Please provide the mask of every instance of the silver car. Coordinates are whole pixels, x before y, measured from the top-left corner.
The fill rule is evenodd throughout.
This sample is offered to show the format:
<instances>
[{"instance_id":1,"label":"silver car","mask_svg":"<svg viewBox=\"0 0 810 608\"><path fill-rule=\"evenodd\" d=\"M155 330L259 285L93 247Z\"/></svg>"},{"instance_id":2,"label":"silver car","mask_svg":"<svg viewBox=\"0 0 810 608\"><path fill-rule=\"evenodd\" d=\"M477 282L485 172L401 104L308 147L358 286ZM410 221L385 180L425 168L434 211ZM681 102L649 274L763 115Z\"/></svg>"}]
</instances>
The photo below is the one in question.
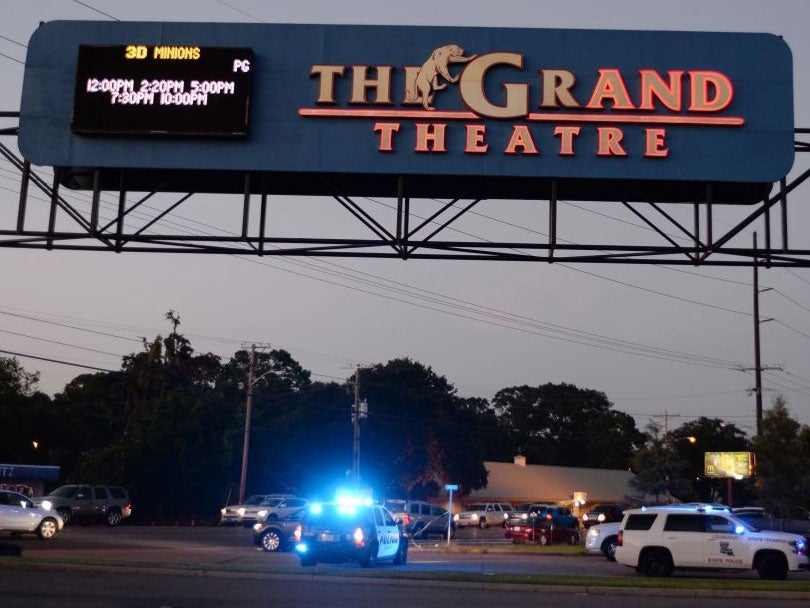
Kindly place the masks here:
<instances>
[{"instance_id":1,"label":"silver car","mask_svg":"<svg viewBox=\"0 0 810 608\"><path fill-rule=\"evenodd\" d=\"M0 490L0 531L17 534L22 533L36 533L39 538L47 540L52 538L64 527L64 521L57 513L44 506L37 506L33 501L22 494L6 490Z\"/></svg>"}]
</instances>

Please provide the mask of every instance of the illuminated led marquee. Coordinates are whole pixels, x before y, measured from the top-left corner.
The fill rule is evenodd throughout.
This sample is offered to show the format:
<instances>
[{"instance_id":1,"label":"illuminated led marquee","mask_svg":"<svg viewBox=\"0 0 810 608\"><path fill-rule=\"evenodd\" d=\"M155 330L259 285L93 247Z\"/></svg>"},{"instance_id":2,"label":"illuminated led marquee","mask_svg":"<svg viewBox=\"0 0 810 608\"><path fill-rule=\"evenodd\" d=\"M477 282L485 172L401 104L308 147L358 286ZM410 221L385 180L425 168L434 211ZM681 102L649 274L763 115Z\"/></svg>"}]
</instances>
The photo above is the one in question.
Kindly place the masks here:
<instances>
[{"instance_id":1,"label":"illuminated led marquee","mask_svg":"<svg viewBox=\"0 0 810 608\"><path fill-rule=\"evenodd\" d=\"M226 136L243 136L247 135L251 68L253 61L253 50L245 48L212 48L196 46L139 45L104 46L80 45L78 53L77 74L71 128L74 133L135 135L148 134Z\"/></svg>"}]
</instances>

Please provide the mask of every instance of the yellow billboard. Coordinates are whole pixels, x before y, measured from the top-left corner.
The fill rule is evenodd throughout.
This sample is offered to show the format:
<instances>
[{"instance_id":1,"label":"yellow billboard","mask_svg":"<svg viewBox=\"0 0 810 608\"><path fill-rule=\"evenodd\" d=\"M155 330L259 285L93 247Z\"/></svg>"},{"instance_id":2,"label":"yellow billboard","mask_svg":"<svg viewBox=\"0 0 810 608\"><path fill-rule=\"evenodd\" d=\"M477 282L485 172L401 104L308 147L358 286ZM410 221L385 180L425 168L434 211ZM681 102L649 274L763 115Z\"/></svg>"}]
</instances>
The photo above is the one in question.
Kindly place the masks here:
<instances>
[{"instance_id":1,"label":"yellow billboard","mask_svg":"<svg viewBox=\"0 0 810 608\"><path fill-rule=\"evenodd\" d=\"M706 477L719 478L732 478L739 479L751 477L753 475L755 467L755 456L753 452L705 452L705 468L704 473Z\"/></svg>"}]
</instances>

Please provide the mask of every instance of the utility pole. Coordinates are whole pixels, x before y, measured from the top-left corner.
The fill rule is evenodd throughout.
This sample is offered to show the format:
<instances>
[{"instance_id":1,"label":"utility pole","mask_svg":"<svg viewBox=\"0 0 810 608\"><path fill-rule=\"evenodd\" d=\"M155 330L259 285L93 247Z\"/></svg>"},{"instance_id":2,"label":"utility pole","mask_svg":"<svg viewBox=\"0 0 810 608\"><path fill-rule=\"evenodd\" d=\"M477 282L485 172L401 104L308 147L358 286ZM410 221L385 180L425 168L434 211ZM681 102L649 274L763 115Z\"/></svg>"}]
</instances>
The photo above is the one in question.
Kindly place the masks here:
<instances>
[{"instance_id":1,"label":"utility pole","mask_svg":"<svg viewBox=\"0 0 810 608\"><path fill-rule=\"evenodd\" d=\"M754 392L755 396L756 428L756 433L757 437L762 437L762 392L761 369L760 334L759 301L759 292L757 248L757 233L754 231L753 238L754 259L753 270L753 310L754 332L754 355L755 387Z\"/></svg>"},{"instance_id":2,"label":"utility pole","mask_svg":"<svg viewBox=\"0 0 810 608\"><path fill-rule=\"evenodd\" d=\"M246 390L246 405L244 434L242 458L242 465L239 490L239 497L238 504L244 503L247 476L249 448L250 442L250 435L253 387L254 383L254 366L256 345L252 343L249 353L249 359L248 378Z\"/></svg>"},{"instance_id":3,"label":"utility pole","mask_svg":"<svg viewBox=\"0 0 810 608\"><path fill-rule=\"evenodd\" d=\"M359 422L361 418L366 418L368 413L368 408L366 400L360 401L360 372L363 368L357 364L354 381L354 402L352 410L353 440L353 478L356 489L360 487L360 429Z\"/></svg>"},{"instance_id":4,"label":"utility pole","mask_svg":"<svg viewBox=\"0 0 810 608\"><path fill-rule=\"evenodd\" d=\"M760 291L758 278L757 253L757 233L754 231L753 238L754 261L753 268L753 310L754 332L754 357L755 387L753 391L755 396L756 432L757 437L761 437L762 433L763 404L762 401L762 370L782 370L782 366L762 366L761 361L760 332L760 325L774 319L768 318L761 321L759 311L759 294L763 292L769 291L773 288L765 288Z\"/></svg>"}]
</instances>

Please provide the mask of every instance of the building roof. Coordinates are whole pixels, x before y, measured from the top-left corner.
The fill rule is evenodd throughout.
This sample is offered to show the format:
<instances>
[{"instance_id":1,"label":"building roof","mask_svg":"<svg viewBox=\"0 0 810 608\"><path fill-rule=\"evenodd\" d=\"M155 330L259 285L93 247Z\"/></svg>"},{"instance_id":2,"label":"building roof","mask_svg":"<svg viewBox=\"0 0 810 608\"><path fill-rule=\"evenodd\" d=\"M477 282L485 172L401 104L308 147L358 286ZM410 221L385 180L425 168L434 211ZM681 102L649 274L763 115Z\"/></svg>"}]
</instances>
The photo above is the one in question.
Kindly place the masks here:
<instances>
[{"instance_id":1,"label":"building roof","mask_svg":"<svg viewBox=\"0 0 810 608\"><path fill-rule=\"evenodd\" d=\"M572 499L575 492L586 492L588 503L603 502L626 502L629 498L643 493L629 484L635 474L625 470L582 468L525 464L525 459L516 456L515 463L485 461L484 464L489 474L487 488L473 491L467 500L495 500L517 502L554 502Z\"/></svg>"}]
</instances>

